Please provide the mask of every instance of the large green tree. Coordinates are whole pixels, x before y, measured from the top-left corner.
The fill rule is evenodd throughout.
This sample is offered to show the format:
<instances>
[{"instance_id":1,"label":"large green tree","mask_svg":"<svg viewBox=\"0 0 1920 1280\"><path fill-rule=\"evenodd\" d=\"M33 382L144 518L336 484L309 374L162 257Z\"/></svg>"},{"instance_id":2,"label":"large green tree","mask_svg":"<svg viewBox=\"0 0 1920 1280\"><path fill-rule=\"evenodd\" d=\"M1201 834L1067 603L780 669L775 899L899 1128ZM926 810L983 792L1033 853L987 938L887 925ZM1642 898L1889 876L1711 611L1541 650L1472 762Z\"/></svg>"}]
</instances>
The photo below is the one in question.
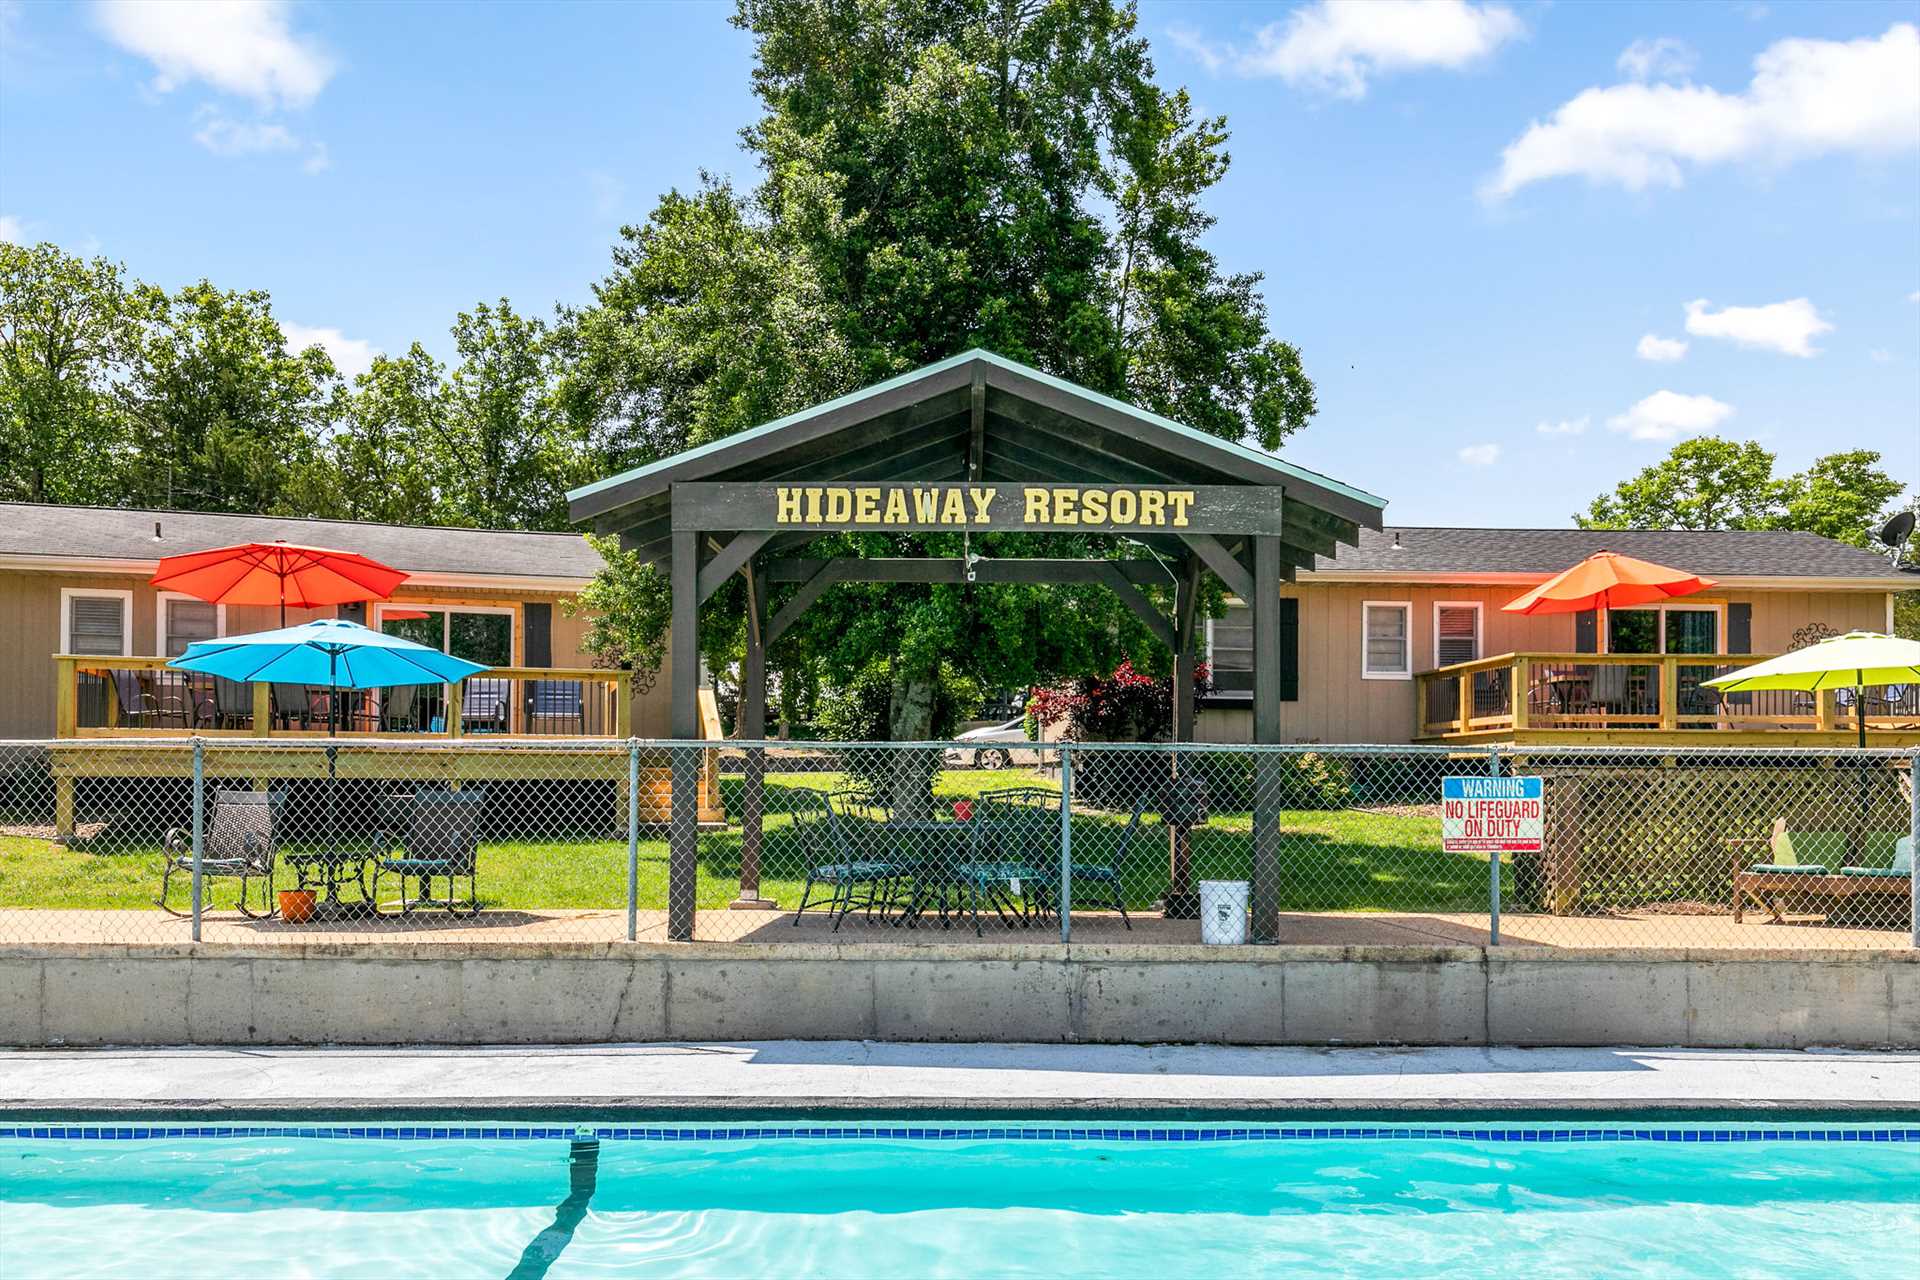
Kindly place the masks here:
<instances>
[{"instance_id":1,"label":"large green tree","mask_svg":"<svg viewBox=\"0 0 1920 1280\"><path fill-rule=\"evenodd\" d=\"M1593 529L1752 529L1769 527L1780 509L1784 490L1773 477L1775 456L1756 442L1735 442L1710 436L1683 441L1672 449L1668 457L1619 483L1612 493L1596 497L1586 511L1573 517L1581 527Z\"/></svg>"},{"instance_id":2,"label":"large green tree","mask_svg":"<svg viewBox=\"0 0 1920 1280\"><path fill-rule=\"evenodd\" d=\"M131 428L136 453L126 499L141 506L213 511L307 514L300 489L289 482L310 468L314 454L338 410L339 377L323 347L291 352L263 291L222 291L204 280L170 295L150 285L134 290L131 303L138 326L125 377L114 390Z\"/></svg>"},{"instance_id":3,"label":"large green tree","mask_svg":"<svg viewBox=\"0 0 1920 1280\"><path fill-rule=\"evenodd\" d=\"M100 257L88 263L46 242L32 247L0 242L0 498L38 502L89 503L117 501L127 471L128 445L126 422L108 389L130 352L134 331L121 267Z\"/></svg>"},{"instance_id":4,"label":"large green tree","mask_svg":"<svg viewBox=\"0 0 1920 1280\"><path fill-rule=\"evenodd\" d=\"M750 194L715 181L665 197L644 226L627 228L593 306L568 319L573 361L566 402L607 458L631 464L706 441L978 345L1229 438L1276 447L1315 411L1297 350L1270 335L1258 275L1227 273L1205 246L1205 198L1228 168L1224 120L1196 117L1185 94L1160 87L1131 5L1094 0L741 0L734 21L756 39L753 87L763 112L742 136L763 177ZM943 662L987 688L1111 668L1121 655L1152 656L1146 635L1106 592L1060 588L880 586L837 589L783 639L774 659L790 671L816 663L846 680L882 661L890 668L894 738L927 736ZM846 537L841 553L959 555L957 537ZM710 658L737 645L739 601L727 595L710 611ZM638 628L663 616L658 579L606 593L629 602ZM1117 554L1110 540L1091 538L1023 542L1026 553ZM633 642L625 651L644 662L658 647Z\"/></svg>"},{"instance_id":5,"label":"large green tree","mask_svg":"<svg viewBox=\"0 0 1920 1280\"><path fill-rule=\"evenodd\" d=\"M433 452L446 428L447 401L444 368L417 342L401 357L376 356L368 371L356 377L338 430L330 442L324 463L337 484L336 507L345 518L401 524L432 524L437 517Z\"/></svg>"}]
</instances>

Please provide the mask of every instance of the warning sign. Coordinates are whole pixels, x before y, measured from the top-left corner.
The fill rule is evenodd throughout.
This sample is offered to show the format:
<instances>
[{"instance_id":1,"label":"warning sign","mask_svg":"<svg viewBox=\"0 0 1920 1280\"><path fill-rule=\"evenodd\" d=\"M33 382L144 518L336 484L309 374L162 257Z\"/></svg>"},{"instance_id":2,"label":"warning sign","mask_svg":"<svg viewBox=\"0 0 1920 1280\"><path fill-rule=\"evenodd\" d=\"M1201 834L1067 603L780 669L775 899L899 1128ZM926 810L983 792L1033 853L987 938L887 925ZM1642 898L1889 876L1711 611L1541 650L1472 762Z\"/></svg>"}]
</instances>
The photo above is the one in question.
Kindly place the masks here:
<instances>
[{"instance_id":1,"label":"warning sign","mask_svg":"<svg viewBox=\"0 0 1920 1280\"><path fill-rule=\"evenodd\" d=\"M1540 852L1543 846L1544 828L1543 780L1538 777L1444 777L1443 782L1443 846L1447 852Z\"/></svg>"}]
</instances>

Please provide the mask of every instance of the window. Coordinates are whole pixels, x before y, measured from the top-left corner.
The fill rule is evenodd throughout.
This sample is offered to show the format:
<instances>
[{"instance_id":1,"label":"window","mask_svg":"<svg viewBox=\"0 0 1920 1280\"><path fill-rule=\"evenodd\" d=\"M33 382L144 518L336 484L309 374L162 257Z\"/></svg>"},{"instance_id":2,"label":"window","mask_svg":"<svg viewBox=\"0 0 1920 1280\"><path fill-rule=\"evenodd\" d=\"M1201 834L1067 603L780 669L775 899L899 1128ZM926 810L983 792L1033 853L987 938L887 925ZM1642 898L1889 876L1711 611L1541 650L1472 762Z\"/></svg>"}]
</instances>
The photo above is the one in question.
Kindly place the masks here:
<instances>
[{"instance_id":1,"label":"window","mask_svg":"<svg viewBox=\"0 0 1920 1280\"><path fill-rule=\"evenodd\" d=\"M1670 605L1666 606L1613 609L1607 612L1607 652L1619 654L1711 654L1719 652L1719 605Z\"/></svg>"},{"instance_id":2,"label":"window","mask_svg":"<svg viewBox=\"0 0 1920 1280\"><path fill-rule=\"evenodd\" d=\"M132 592L128 590L95 590L64 588L61 593L61 652L75 654L130 656Z\"/></svg>"},{"instance_id":3,"label":"window","mask_svg":"<svg viewBox=\"0 0 1920 1280\"><path fill-rule=\"evenodd\" d=\"M225 629L225 608L180 593L162 592L157 595L156 622L156 654L170 658L182 655L191 643L215 638L223 634Z\"/></svg>"},{"instance_id":4,"label":"window","mask_svg":"<svg viewBox=\"0 0 1920 1280\"><path fill-rule=\"evenodd\" d=\"M1434 666L1439 667L1475 661L1480 657L1481 605L1477 602L1440 602L1435 605L1435 621Z\"/></svg>"},{"instance_id":5,"label":"window","mask_svg":"<svg viewBox=\"0 0 1920 1280\"><path fill-rule=\"evenodd\" d=\"M1368 602L1363 603L1362 677L1368 679L1411 679L1410 624L1411 602Z\"/></svg>"},{"instance_id":6,"label":"window","mask_svg":"<svg viewBox=\"0 0 1920 1280\"><path fill-rule=\"evenodd\" d=\"M1228 605L1222 618L1209 620L1207 632L1207 658L1215 693L1250 693L1252 689L1253 663L1252 644L1252 612L1250 606L1234 603Z\"/></svg>"},{"instance_id":7,"label":"window","mask_svg":"<svg viewBox=\"0 0 1920 1280\"><path fill-rule=\"evenodd\" d=\"M510 608L477 606L417 608L403 605L380 606L377 625L383 632L434 647L461 658L488 666L513 666L513 612Z\"/></svg>"}]
</instances>

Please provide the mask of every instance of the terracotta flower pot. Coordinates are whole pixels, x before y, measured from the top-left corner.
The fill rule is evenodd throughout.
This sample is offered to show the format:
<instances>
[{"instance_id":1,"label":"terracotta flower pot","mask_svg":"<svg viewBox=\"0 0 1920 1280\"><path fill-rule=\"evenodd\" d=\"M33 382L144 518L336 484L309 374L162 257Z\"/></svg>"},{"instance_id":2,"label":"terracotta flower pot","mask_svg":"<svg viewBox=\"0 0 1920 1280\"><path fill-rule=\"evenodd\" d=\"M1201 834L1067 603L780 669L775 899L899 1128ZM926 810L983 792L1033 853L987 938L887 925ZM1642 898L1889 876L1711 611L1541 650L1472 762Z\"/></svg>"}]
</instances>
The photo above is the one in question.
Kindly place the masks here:
<instances>
[{"instance_id":1,"label":"terracotta flower pot","mask_svg":"<svg viewBox=\"0 0 1920 1280\"><path fill-rule=\"evenodd\" d=\"M316 907L316 893L312 890L282 890L277 894L281 918L288 923L306 923L313 919Z\"/></svg>"}]
</instances>

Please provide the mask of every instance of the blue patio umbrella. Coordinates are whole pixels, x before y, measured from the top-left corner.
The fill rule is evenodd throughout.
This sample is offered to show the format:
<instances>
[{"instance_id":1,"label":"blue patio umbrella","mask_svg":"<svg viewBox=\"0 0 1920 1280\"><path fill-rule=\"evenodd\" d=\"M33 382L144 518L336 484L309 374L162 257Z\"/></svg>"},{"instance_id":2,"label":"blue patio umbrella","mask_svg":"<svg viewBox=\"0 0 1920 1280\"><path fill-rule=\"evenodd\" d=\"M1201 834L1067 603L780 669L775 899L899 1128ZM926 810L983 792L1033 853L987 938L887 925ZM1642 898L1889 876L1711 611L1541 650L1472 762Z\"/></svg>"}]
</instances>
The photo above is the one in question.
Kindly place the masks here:
<instances>
[{"instance_id":1,"label":"blue patio umbrella","mask_svg":"<svg viewBox=\"0 0 1920 1280\"><path fill-rule=\"evenodd\" d=\"M344 619L322 619L287 628L196 642L167 666L243 682L278 682L328 686L332 689L369 689L422 684L455 683L488 668Z\"/></svg>"}]
</instances>

